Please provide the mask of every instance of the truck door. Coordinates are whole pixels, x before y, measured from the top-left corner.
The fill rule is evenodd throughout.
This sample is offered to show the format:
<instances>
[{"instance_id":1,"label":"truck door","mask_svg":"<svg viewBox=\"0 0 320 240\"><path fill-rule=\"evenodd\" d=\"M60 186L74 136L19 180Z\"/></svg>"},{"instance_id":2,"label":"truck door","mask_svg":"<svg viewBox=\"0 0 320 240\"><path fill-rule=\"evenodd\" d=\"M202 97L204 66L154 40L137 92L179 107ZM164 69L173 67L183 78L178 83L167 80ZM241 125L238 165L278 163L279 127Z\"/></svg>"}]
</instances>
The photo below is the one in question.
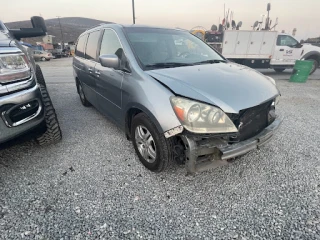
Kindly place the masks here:
<instances>
[{"instance_id":1,"label":"truck door","mask_svg":"<svg viewBox=\"0 0 320 240\"><path fill-rule=\"evenodd\" d=\"M302 50L301 46L297 40L292 37L288 35L278 35L275 49L275 53L273 55L272 62L271 60L271 65L294 65L296 60L300 58L302 51Z\"/></svg>"}]
</instances>

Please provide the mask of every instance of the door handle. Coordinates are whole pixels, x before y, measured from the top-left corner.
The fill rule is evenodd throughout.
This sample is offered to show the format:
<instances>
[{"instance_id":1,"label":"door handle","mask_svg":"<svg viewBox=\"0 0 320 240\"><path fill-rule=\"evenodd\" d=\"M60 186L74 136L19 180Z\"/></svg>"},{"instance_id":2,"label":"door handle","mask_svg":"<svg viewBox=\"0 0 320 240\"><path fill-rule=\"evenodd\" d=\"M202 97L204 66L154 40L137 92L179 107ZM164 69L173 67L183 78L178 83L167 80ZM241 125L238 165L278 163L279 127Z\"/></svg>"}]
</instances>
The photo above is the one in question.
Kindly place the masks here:
<instances>
[{"instance_id":1,"label":"door handle","mask_svg":"<svg viewBox=\"0 0 320 240\"><path fill-rule=\"evenodd\" d=\"M284 49L280 49L280 51L284 51Z\"/></svg>"},{"instance_id":2,"label":"door handle","mask_svg":"<svg viewBox=\"0 0 320 240\"><path fill-rule=\"evenodd\" d=\"M93 69L94 68L89 67L88 69L89 73L92 73Z\"/></svg>"},{"instance_id":3,"label":"door handle","mask_svg":"<svg viewBox=\"0 0 320 240\"><path fill-rule=\"evenodd\" d=\"M95 73L97 76L98 78L100 75L100 71L96 70L98 71L95 71Z\"/></svg>"}]
</instances>

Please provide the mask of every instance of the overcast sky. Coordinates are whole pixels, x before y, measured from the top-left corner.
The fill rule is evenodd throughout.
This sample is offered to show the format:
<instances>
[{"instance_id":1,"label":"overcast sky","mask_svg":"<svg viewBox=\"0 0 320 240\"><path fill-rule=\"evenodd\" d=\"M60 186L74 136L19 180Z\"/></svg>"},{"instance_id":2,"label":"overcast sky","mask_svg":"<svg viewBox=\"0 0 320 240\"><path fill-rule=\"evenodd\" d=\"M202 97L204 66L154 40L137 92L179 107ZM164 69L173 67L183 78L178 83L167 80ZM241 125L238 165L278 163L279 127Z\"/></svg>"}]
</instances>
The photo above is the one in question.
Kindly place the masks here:
<instances>
[{"instance_id":1,"label":"overcast sky","mask_svg":"<svg viewBox=\"0 0 320 240\"><path fill-rule=\"evenodd\" d=\"M250 29L254 22L261 19L261 15L266 13L266 4L270 1L272 8L270 14L273 21L279 16L279 24L276 30L284 30L290 34L294 28L298 28L296 36L298 40L310 37L316 37L320 36L320 0L135 0L136 10L136 23L141 24L153 25L171 27L178 27L188 29L200 25L208 29L214 24L218 24L218 20L223 18L223 5L226 4L226 9L229 8L234 11L234 19L237 21L243 20L243 25L242 29ZM126 24L132 23L132 0L56 0L52 1L36 0L15 0L13 4L1 5L1 20L7 22L30 19L30 16L40 14L46 19L58 16L67 17L84 17Z\"/></svg>"}]
</instances>

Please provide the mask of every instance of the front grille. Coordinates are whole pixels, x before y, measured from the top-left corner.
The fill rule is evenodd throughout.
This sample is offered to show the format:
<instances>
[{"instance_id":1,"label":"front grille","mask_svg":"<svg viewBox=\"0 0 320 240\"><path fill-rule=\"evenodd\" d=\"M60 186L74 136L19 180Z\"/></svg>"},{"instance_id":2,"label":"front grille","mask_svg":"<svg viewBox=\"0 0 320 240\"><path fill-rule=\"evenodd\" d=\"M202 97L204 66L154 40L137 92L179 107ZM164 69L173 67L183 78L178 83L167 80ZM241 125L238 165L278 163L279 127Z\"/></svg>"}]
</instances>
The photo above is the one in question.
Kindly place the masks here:
<instances>
[{"instance_id":1,"label":"front grille","mask_svg":"<svg viewBox=\"0 0 320 240\"><path fill-rule=\"evenodd\" d=\"M233 141L242 141L250 138L253 137L259 133L271 123L270 119L268 119L269 114L273 100L271 101L270 101L254 107L246 109L240 111L239 115L236 116L238 117L232 116L232 118L231 118L236 126L238 127L239 134L237 137L229 140Z\"/></svg>"}]
</instances>

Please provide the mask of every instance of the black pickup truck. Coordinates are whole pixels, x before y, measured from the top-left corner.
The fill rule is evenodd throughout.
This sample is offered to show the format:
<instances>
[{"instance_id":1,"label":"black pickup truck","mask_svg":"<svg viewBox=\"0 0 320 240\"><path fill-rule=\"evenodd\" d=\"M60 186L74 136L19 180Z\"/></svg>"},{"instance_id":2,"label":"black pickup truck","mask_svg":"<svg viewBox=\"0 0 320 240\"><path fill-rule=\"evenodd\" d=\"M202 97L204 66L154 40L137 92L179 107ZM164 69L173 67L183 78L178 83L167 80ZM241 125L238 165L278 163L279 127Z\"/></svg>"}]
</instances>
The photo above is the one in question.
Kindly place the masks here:
<instances>
[{"instance_id":1,"label":"black pickup truck","mask_svg":"<svg viewBox=\"0 0 320 240\"><path fill-rule=\"evenodd\" d=\"M0 144L24 134L32 131L35 135L36 140L40 145L44 145L59 141L62 137L60 128L56 114L46 87L46 84L40 66L35 64L31 51L27 48L23 46L18 42L23 38L42 36L46 35L47 30L43 18L39 17L31 17L33 28L8 29L0 20Z\"/></svg>"}]
</instances>

